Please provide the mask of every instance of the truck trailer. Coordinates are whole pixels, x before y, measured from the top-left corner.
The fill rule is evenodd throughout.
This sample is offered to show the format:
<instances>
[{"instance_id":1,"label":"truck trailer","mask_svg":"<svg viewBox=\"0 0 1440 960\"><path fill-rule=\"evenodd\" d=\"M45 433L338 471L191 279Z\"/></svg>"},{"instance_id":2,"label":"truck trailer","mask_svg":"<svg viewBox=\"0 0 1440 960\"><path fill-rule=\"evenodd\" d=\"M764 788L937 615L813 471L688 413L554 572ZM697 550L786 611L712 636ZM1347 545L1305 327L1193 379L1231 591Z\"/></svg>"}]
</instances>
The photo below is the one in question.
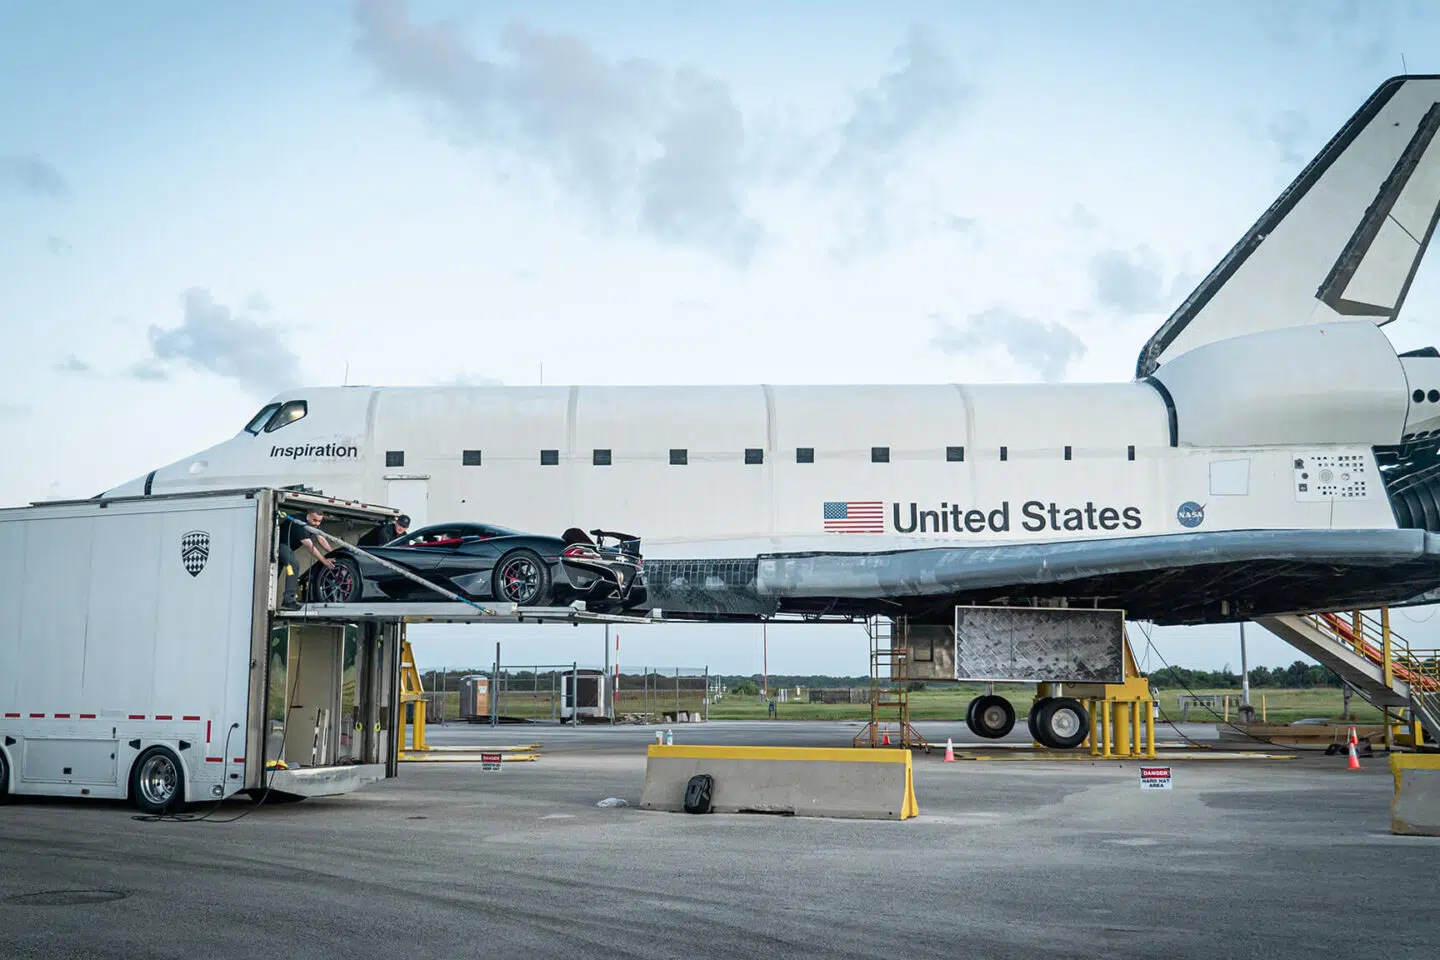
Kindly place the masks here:
<instances>
[{"instance_id":1,"label":"truck trailer","mask_svg":"<svg viewBox=\"0 0 1440 960\"><path fill-rule=\"evenodd\" d=\"M243 793L258 801L340 794L397 774L393 732L397 728L400 621L392 618L294 617L279 609L283 587L277 549L282 513L301 519L312 508L325 514L322 529L349 542L398 511L294 490L260 488L55 502L0 510L0 793L126 799L151 815Z\"/></svg>"}]
</instances>

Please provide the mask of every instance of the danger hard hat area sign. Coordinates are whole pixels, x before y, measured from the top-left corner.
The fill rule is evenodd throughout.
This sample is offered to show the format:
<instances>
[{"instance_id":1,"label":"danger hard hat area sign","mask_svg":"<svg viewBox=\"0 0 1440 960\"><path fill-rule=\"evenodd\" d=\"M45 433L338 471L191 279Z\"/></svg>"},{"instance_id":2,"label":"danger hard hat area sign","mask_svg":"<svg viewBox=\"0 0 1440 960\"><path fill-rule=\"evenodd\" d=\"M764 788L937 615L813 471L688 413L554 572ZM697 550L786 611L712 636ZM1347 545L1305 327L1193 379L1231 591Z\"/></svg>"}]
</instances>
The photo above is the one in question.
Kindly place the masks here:
<instances>
[{"instance_id":1,"label":"danger hard hat area sign","mask_svg":"<svg viewBox=\"0 0 1440 960\"><path fill-rule=\"evenodd\" d=\"M1142 789L1163 789L1167 790L1172 788L1171 767L1141 766L1140 771L1140 785Z\"/></svg>"},{"instance_id":2,"label":"danger hard hat area sign","mask_svg":"<svg viewBox=\"0 0 1440 960\"><path fill-rule=\"evenodd\" d=\"M481 753L481 768L482 772L500 772L502 768L502 755L499 753Z\"/></svg>"}]
</instances>

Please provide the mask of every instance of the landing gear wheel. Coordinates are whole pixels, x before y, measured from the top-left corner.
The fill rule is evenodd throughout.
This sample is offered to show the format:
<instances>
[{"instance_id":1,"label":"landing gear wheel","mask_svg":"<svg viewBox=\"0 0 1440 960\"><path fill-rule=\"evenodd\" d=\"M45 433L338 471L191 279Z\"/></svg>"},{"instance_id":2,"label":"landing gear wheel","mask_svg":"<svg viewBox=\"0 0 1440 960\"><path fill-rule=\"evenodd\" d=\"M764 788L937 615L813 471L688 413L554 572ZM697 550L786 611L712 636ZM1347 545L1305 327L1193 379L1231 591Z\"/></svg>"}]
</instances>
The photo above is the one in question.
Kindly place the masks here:
<instances>
[{"instance_id":1,"label":"landing gear wheel","mask_svg":"<svg viewBox=\"0 0 1440 960\"><path fill-rule=\"evenodd\" d=\"M334 557L335 567L329 568L319 565L315 567L312 579L313 593L313 601L323 603L352 603L360 601L363 591L363 585L358 564L351 556Z\"/></svg>"},{"instance_id":2,"label":"landing gear wheel","mask_svg":"<svg viewBox=\"0 0 1440 960\"><path fill-rule=\"evenodd\" d=\"M974 734L985 739L1001 739L1012 730L1016 719L1014 708L1006 698L994 695L986 695L973 699L967 711L967 725Z\"/></svg>"},{"instance_id":3,"label":"landing gear wheel","mask_svg":"<svg viewBox=\"0 0 1440 960\"><path fill-rule=\"evenodd\" d=\"M550 570L537 554L527 548L504 555L496 566L492 579L492 591L496 599L526 607L543 606L549 601L550 589Z\"/></svg>"},{"instance_id":4,"label":"landing gear wheel","mask_svg":"<svg viewBox=\"0 0 1440 960\"><path fill-rule=\"evenodd\" d=\"M1036 739L1045 746L1057 749L1073 749L1085 740L1090 731L1090 720L1088 712L1082 703L1072 698L1058 697L1046 700L1038 711L1035 723Z\"/></svg>"},{"instance_id":5,"label":"landing gear wheel","mask_svg":"<svg viewBox=\"0 0 1440 960\"><path fill-rule=\"evenodd\" d=\"M180 807L184 802L183 768L179 760L170 749L156 746L151 748L140 755L132 766L129 785L131 800L140 811L149 814L160 815L168 813Z\"/></svg>"},{"instance_id":6,"label":"landing gear wheel","mask_svg":"<svg viewBox=\"0 0 1440 960\"><path fill-rule=\"evenodd\" d=\"M1039 737L1037 725L1040 710L1052 698L1041 698L1034 701L1029 708L1027 716L1027 726L1033 742L1041 742Z\"/></svg>"}]
</instances>

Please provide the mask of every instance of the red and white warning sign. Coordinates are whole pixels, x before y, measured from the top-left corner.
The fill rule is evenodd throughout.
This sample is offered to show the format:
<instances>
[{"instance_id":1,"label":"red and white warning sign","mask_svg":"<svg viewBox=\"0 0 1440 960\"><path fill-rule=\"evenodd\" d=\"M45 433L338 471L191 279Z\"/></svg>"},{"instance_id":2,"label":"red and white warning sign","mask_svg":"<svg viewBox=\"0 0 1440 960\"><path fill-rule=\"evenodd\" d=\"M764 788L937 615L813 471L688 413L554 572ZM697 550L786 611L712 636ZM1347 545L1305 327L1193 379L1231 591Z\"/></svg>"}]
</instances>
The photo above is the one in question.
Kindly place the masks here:
<instances>
[{"instance_id":1,"label":"red and white warning sign","mask_svg":"<svg viewBox=\"0 0 1440 960\"><path fill-rule=\"evenodd\" d=\"M1162 789L1167 790L1172 789L1171 768L1167 766L1163 767L1153 766L1141 766L1140 771L1140 785L1142 789Z\"/></svg>"},{"instance_id":2,"label":"red and white warning sign","mask_svg":"<svg viewBox=\"0 0 1440 960\"><path fill-rule=\"evenodd\" d=\"M481 753L481 772L500 772L502 769L502 755L499 753Z\"/></svg>"}]
</instances>

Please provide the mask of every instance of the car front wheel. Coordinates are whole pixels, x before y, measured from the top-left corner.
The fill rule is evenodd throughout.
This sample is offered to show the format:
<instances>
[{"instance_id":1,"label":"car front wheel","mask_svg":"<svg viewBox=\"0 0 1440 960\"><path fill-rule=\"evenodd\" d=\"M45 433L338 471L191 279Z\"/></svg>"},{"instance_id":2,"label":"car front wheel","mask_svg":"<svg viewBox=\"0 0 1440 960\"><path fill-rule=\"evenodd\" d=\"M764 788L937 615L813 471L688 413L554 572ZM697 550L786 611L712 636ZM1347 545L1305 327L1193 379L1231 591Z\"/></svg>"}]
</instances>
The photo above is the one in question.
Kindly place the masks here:
<instances>
[{"instance_id":1,"label":"car front wheel","mask_svg":"<svg viewBox=\"0 0 1440 960\"><path fill-rule=\"evenodd\" d=\"M314 569L314 601L322 603L351 603L359 601L363 592L363 584L358 565L353 558L346 556L334 557L335 567L327 568L321 565Z\"/></svg>"}]
</instances>

